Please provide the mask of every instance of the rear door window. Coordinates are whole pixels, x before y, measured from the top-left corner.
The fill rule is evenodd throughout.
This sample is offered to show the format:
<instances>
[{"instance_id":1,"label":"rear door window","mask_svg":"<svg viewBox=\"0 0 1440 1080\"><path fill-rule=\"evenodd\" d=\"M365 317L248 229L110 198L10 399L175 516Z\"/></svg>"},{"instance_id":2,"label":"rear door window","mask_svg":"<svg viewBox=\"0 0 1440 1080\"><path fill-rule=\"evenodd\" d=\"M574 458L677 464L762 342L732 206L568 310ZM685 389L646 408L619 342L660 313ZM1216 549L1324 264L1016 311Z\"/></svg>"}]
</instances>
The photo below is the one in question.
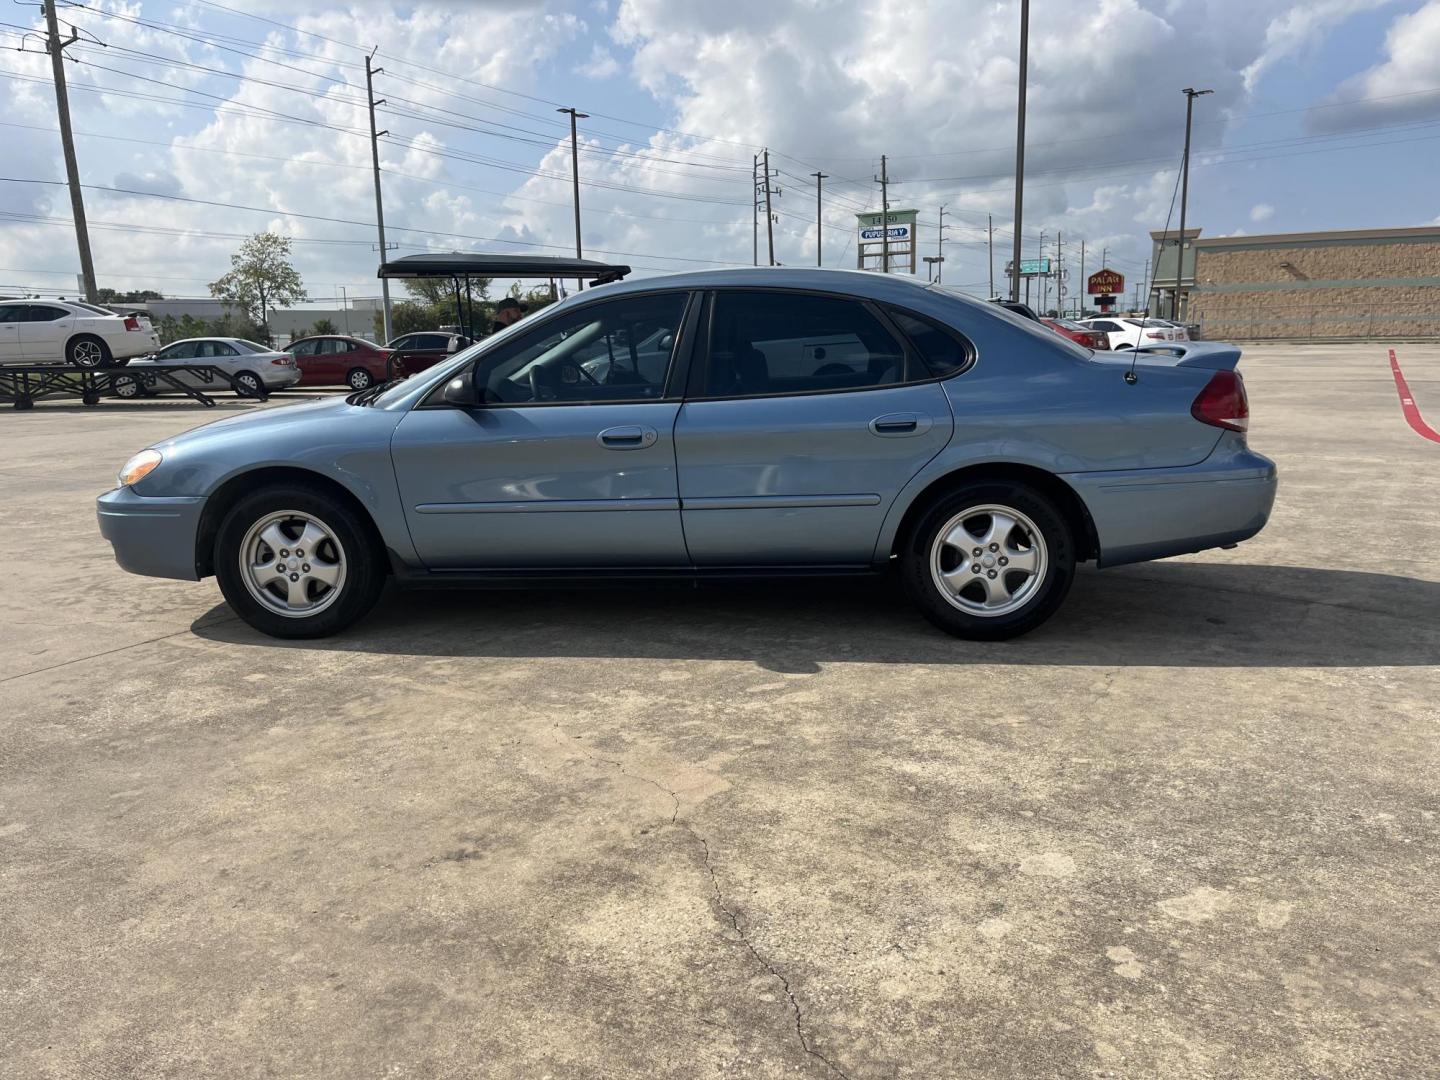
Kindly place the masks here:
<instances>
[{"instance_id":1,"label":"rear door window","mask_svg":"<svg viewBox=\"0 0 1440 1080\"><path fill-rule=\"evenodd\" d=\"M727 290L714 294L704 397L764 396L860 390L906 382L906 356L904 348L863 302L841 297L786 292Z\"/></svg>"}]
</instances>

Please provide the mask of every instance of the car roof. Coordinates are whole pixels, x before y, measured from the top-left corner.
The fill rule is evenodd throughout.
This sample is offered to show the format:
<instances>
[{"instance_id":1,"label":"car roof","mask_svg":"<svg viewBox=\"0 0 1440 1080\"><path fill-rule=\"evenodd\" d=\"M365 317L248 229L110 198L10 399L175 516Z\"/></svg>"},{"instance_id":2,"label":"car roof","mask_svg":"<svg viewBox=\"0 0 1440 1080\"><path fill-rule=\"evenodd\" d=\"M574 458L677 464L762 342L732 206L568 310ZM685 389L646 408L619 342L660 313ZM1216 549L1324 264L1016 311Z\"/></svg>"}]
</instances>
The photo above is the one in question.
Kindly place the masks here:
<instances>
[{"instance_id":1,"label":"car roof","mask_svg":"<svg viewBox=\"0 0 1440 1080\"><path fill-rule=\"evenodd\" d=\"M991 305L946 286L919 281L909 276L848 269L808 267L735 267L730 268L684 271L606 284L571 295L570 300L592 296L613 296L666 289L696 289L742 287L759 288L782 288L837 293L903 305L916 302L921 296L938 294L979 311L986 311Z\"/></svg>"}]
</instances>

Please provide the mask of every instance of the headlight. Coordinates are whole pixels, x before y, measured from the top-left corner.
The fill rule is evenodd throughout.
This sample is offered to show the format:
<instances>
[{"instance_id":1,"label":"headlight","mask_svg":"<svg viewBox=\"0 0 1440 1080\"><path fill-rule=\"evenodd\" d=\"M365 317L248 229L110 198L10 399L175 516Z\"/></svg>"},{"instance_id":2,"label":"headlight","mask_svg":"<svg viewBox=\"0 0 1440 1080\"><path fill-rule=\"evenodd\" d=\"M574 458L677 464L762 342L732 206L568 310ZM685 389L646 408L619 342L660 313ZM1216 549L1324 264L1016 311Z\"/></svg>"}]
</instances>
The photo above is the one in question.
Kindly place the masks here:
<instances>
[{"instance_id":1,"label":"headlight","mask_svg":"<svg viewBox=\"0 0 1440 1080\"><path fill-rule=\"evenodd\" d=\"M161 464L162 456L159 451L152 449L145 449L130 458L116 476L121 486L130 486L141 480Z\"/></svg>"}]
</instances>

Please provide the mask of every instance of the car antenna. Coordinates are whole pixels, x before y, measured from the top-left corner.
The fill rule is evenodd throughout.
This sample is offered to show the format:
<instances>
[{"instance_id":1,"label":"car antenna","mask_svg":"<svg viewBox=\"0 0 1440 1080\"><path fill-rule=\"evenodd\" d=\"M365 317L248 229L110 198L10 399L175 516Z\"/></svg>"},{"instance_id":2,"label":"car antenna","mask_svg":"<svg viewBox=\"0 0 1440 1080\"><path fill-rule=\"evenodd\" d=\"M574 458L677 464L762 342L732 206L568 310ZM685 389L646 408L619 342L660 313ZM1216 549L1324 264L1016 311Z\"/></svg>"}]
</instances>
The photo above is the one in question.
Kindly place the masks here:
<instances>
[{"instance_id":1,"label":"car antenna","mask_svg":"<svg viewBox=\"0 0 1440 1080\"><path fill-rule=\"evenodd\" d=\"M1139 331L1141 336L1139 341L1143 342L1146 323L1153 290L1153 285L1158 271L1159 257L1157 256L1151 269L1151 274L1147 283L1145 312L1141 317ZM1175 187L1172 191L1172 198L1167 216L1161 244L1161 254L1168 239L1169 229L1180 184L1180 176L1184 166L1182 154L1182 169L1178 171ZM1135 369L1141 345L1138 342L1132 354L1132 363L1124 376L1124 381L1131 386L1139 381ZM1179 242L1175 286L1178 291L1183 270L1183 259L1184 239L1182 234Z\"/></svg>"}]
</instances>

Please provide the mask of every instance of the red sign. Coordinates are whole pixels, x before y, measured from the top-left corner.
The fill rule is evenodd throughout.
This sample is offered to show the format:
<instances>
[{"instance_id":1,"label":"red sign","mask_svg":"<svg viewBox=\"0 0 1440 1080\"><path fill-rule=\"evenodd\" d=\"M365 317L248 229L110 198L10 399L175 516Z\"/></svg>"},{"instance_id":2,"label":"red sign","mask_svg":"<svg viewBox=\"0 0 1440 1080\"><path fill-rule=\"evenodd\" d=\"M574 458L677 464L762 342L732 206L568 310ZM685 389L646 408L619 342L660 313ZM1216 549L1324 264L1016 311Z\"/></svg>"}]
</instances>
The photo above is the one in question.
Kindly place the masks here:
<instances>
[{"instance_id":1,"label":"red sign","mask_svg":"<svg viewBox=\"0 0 1440 1080\"><path fill-rule=\"evenodd\" d=\"M1123 275L1108 269L1103 269L1091 275L1087 280L1087 292L1091 295L1116 294L1124 292L1125 283Z\"/></svg>"}]
</instances>

